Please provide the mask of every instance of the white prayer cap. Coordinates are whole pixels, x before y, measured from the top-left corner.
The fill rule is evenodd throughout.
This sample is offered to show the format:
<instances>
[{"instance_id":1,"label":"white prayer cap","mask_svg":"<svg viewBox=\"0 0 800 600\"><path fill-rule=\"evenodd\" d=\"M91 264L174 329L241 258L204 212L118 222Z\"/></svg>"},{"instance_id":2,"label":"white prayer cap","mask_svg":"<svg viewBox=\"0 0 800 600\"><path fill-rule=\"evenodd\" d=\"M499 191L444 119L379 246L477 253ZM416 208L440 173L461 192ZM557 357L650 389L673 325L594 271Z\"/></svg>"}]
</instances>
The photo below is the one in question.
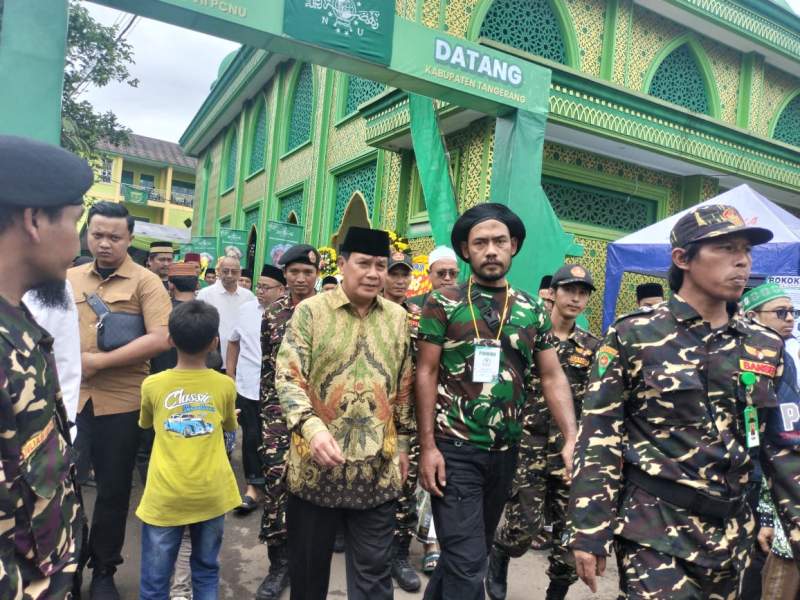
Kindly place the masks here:
<instances>
[{"instance_id":1,"label":"white prayer cap","mask_svg":"<svg viewBox=\"0 0 800 600\"><path fill-rule=\"evenodd\" d=\"M453 250L450 247L442 245L437 247L429 254L428 259L428 265L431 266L436 262L443 259L450 259L457 262L457 256Z\"/></svg>"}]
</instances>

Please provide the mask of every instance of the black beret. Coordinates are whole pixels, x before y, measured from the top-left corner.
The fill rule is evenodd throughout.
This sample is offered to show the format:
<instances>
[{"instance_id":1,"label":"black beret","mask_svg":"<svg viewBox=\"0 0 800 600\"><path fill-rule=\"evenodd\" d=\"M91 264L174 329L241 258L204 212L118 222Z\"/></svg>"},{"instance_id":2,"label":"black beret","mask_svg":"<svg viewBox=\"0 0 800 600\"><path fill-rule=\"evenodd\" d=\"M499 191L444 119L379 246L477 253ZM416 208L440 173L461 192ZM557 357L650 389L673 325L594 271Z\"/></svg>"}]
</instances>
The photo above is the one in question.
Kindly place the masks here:
<instances>
[{"instance_id":1,"label":"black beret","mask_svg":"<svg viewBox=\"0 0 800 600\"><path fill-rule=\"evenodd\" d=\"M284 267L292 263L306 264L319 269L320 255L317 249L310 245L304 244L298 244L290 248L282 254L279 260L279 264Z\"/></svg>"},{"instance_id":2,"label":"black beret","mask_svg":"<svg viewBox=\"0 0 800 600\"><path fill-rule=\"evenodd\" d=\"M270 264L266 264L262 267L261 276L270 278L279 282L283 285L286 285L286 283L283 271L279 268Z\"/></svg>"},{"instance_id":3,"label":"black beret","mask_svg":"<svg viewBox=\"0 0 800 600\"><path fill-rule=\"evenodd\" d=\"M26 138L6 135L0 135L0 207L12 206L23 208L53 208L70 205L80 205L83 201L83 195L93 184L93 172L85 160L57 146Z\"/></svg>"},{"instance_id":4,"label":"black beret","mask_svg":"<svg viewBox=\"0 0 800 600\"><path fill-rule=\"evenodd\" d=\"M646 283L636 286L636 292L637 302L642 300L643 298L656 297L664 297L664 290L661 284L655 283Z\"/></svg>"},{"instance_id":5,"label":"black beret","mask_svg":"<svg viewBox=\"0 0 800 600\"><path fill-rule=\"evenodd\" d=\"M470 231L475 225L487 220L497 220L503 223L508 227L511 236L517 240L517 250L515 254L519 252L523 244L526 234L525 226L519 217L505 205L498 203L482 203L471 208L462 214L453 226L451 237L452 248L456 249L458 256L463 259L461 252L461 242L466 242Z\"/></svg>"},{"instance_id":6,"label":"black beret","mask_svg":"<svg viewBox=\"0 0 800 600\"><path fill-rule=\"evenodd\" d=\"M340 247L340 252L355 252L373 256L384 257L388 258L390 254L389 250L390 242L387 231L353 226L351 226L347 232L344 241Z\"/></svg>"}]
</instances>

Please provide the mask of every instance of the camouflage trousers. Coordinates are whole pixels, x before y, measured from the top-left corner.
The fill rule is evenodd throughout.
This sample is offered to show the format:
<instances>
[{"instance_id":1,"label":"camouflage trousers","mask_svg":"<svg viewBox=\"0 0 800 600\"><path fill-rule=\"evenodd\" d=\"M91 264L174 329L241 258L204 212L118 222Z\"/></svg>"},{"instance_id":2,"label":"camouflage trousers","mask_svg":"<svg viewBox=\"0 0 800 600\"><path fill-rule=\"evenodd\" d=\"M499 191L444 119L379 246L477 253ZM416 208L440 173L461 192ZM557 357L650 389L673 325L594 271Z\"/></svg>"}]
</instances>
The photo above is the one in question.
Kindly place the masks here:
<instances>
[{"instance_id":1,"label":"camouflage trousers","mask_svg":"<svg viewBox=\"0 0 800 600\"><path fill-rule=\"evenodd\" d=\"M259 539L270 546L279 546L285 544L287 539L286 518L286 510L288 499L284 478L285 467L289 445L289 434L280 404L263 401L261 411L261 424L262 442L259 450L265 482L265 498Z\"/></svg>"},{"instance_id":2,"label":"camouflage trousers","mask_svg":"<svg viewBox=\"0 0 800 600\"><path fill-rule=\"evenodd\" d=\"M520 557L529 549L534 538L541 530L544 524L545 508L545 500L547 495L546 464L544 450L545 436L531 435L526 429L520 442L518 462L512 487L511 495L505 507L505 522L495 533L494 544L512 557Z\"/></svg>"},{"instance_id":3,"label":"camouflage trousers","mask_svg":"<svg viewBox=\"0 0 800 600\"><path fill-rule=\"evenodd\" d=\"M738 597L739 575L734 569L719 571L699 566L683 559L667 555L625 539L617 538L616 551L619 557L620 571L620 597L635 600L734 600Z\"/></svg>"},{"instance_id":4,"label":"camouflage trousers","mask_svg":"<svg viewBox=\"0 0 800 600\"><path fill-rule=\"evenodd\" d=\"M407 545L416 529L418 520L416 491L418 478L420 448L416 436L412 436L409 452L409 473L397 502L395 532L394 537L397 542Z\"/></svg>"}]
</instances>

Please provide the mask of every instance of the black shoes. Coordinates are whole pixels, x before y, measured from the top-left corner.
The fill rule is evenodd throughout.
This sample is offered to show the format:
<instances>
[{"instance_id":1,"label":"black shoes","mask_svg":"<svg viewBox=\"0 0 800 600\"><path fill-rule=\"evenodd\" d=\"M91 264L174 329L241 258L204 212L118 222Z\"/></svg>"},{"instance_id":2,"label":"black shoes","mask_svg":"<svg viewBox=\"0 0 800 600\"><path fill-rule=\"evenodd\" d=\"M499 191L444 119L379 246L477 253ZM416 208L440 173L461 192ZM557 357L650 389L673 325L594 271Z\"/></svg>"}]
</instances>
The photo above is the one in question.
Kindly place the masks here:
<instances>
[{"instance_id":1,"label":"black shoes","mask_svg":"<svg viewBox=\"0 0 800 600\"><path fill-rule=\"evenodd\" d=\"M505 600L507 592L507 583L508 569L510 558L508 554L494 545L490 550L488 567L486 579L486 588L487 594L491 600Z\"/></svg>"},{"instance_id":2,"label":"black shoes","mask_svg":"<svg viewBox=\"0 0 800 600\"><path fill-rule=\"evenodd\" d=\"M282 592L289 584L288 551L286 544L279 546L268 546L268 554L270 563L268 573L260 585L256 593L256 600L278 600Z\"/></svg>"},{"instance_id":3,"label":"black shoes","mask_svg":"<svg viewBox=\"0 0 800 600\"><path fill-rule=\"evenodd\" d=\"M396 537L393 542L391 565L391 576L397 583L401 589L407 592L415 592L419 590L421 586L421 582L419 577L409 562L409 549L410 539L398 540Z\"/></svg>"},{"instance_id":4,"label":"black shoes","mask_svg":"<svg viewBox=\"0 0 800 600\"><path fill-rule=\"evenodd\" d=\"M105 571L94 570L90 588L90 600L120 600L120 595L114 583L114 571L104 570Z\"/></svg>"}]
</instances>

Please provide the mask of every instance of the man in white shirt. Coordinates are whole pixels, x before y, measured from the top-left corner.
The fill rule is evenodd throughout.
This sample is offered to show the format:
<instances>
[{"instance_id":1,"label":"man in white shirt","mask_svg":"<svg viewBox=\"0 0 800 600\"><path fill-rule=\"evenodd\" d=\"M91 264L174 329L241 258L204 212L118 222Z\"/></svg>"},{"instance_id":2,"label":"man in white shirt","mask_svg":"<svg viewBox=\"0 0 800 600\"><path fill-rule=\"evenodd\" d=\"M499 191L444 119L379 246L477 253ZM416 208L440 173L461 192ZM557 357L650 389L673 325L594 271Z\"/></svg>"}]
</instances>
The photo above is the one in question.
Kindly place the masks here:
<instances>
[{"instance_id":1,"label":"man in white shirt","mask_svg":"<svg viewBox=\"0 0 800 600\"><path fill-rule=\"evenodd\" d=\"M197 298L208 303L217 308L220 316L219 335L219 346L221 350L223 371L226 369L226 350L232 332L238 321L240 307L248 302L257 300L255 296L250 290L237 286L242 269L238 259L231 256L225 256L219 260L216 270L217 279L214 284L199 291Z\"/></svg>"},{"instance_id":2,"label":"man in white shirt","mask_svg":"<svg viewBox=\"0 0 800 600\"><path fill-rule=\"evenodd\" d=\"M71 285L65 280L65 289L68 302L63 306L54 307L43 305L34 293L29 291L23 297L23 301L39 325L47 331L54 338L53 349L59 383L61 388L63 401L70 424L70 431L73 442L76 437L75 423L81 383L81 361L79 323L78 314Z\"/></svg>"},{"instance_id":3,"label":"man in white shirt","mask_svg":"<svg viewBox=\"0 0 800 600\"><path fill-rule=\"evenodd\" d=\"M282 270L271 265L265 265L257 282L257 301L251 301L241 306L237 323L232 332L226 350L227 373L236 381L238 418L242 431L242 461L247 487L240 506L236 510L237 514L244 515L257 508L263 495L262 489L265 483L262 466L258 451L261 440L259 394L262 352L261 339L262 317L265 309L283 294L286 282Z\"/></svg>"}]
</instances>

